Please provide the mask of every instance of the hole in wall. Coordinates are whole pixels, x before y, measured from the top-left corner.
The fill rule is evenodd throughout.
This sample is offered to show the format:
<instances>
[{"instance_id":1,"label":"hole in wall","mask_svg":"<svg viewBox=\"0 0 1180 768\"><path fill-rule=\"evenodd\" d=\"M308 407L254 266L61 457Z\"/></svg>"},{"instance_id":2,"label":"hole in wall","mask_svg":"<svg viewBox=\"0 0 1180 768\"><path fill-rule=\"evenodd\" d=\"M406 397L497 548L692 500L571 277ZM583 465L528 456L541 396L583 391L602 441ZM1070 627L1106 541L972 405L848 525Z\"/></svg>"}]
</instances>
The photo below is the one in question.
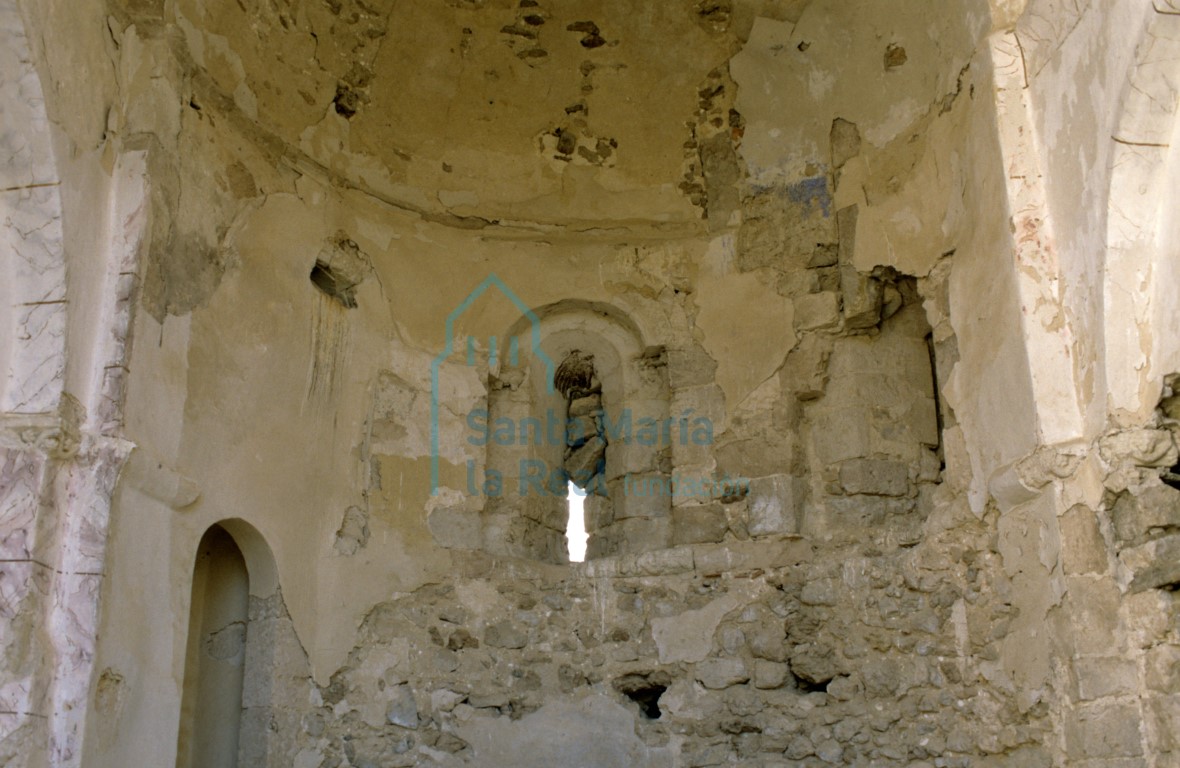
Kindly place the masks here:
<instances>
[{"instance_id":1,"label":"hole in wall","mask_svg":"<svg viewBox=\"0 0 1180 768\"><path fill-rule=\"evenodd\" d=\"M573 482L569 480L567 491L568 517L566 536L568 544L569 558L570 562L584 562L586 553L588 536L585 525L584 503L586 498L586 491L579 488Z\"/></svg>"},{"instance_id":2,"label":"hole in wall","mask_svg":"<svg viewBox=\"0 0 1180 768\"><path fill-rule=\"evenodd\" d=\"M651 685L625 693L628 697L638 705L642 714L649 719L659 719L662 713L659 707L659 699L667 689L663 685Z\"/></svg>"},{"instance_id":3,"label":"hole in wall","mask_svg":"<svg viewBox=\"0 0 1180 768\"><path fill-rule=\"evenodd\" d=\"M831 679L826 679L818 681L813 681L795 676L796 686L798 690L805 693L820 692L826 693Z\"/></svg>"},{"instance_id":4,"label":"hole in wall","mask_svg":"<svg viewBox=\"0 0 1180 768\"><path fill-rule=\"evenodd\" d=\"M339 274L327 263L317 260L310 273L310 280L316 288L342 305L347 308L356 308L357 304L355 295L356 283L344 278Z\"/></svg>"},{"instance_id":5,"label":"hole in wall","mask_svg":"<svg viewBox=\"0 0 1180 768\"><path fill-rule=\"evenodd\" d=\"M615 680L613 684L618 691L638 705L641 714L647 719L655 720L660 718L662 713L659 707L659 699L666 691L671 681L666 673L655 672L648 674L629 674Z\"/></svg>"},{"instance_id":6,"label":"hole in wall","mask_svg":"<svg viewBox=\"0 0 1180 768\"><path fill-rule=\"evenodd\" d=\"M1177 489L1180 490L1180 463L1161 473L1161 479L1165 484Z\"/></svg>"}]
</instances>

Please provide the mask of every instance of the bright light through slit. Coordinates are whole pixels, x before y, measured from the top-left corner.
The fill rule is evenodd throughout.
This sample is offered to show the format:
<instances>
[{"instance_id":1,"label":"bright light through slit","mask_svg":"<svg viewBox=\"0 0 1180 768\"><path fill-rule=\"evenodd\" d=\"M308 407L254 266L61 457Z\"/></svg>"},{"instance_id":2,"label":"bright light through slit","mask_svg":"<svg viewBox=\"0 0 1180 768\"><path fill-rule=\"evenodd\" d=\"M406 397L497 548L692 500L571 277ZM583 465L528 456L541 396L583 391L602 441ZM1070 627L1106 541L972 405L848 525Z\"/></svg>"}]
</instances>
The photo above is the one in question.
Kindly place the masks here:
<instances>
[{"instance_id":1,"label":"bright light through slit","mask_svg":"<svg viewBox=\"0 0 1180 768\"><path fill-rule=\"evenodd\" d=\"M569 549L569 558L571 562L583 562L585 557L588 535L585 529L584 512L585 491L578 487L571 481L568 486L568 496L569 518L566 531Z\"/></svg>"}]
</instances>

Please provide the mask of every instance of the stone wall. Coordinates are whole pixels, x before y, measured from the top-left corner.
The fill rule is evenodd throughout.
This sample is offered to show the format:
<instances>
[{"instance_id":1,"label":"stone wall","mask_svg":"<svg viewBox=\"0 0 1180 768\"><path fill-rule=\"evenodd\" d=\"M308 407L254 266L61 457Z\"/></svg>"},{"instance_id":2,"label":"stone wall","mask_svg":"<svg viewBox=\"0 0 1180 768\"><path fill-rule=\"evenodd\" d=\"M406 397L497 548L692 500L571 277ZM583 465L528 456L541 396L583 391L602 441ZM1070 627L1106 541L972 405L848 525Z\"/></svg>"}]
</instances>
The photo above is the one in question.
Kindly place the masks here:
<instances>
[{"instance_id":1,"label":"stone wall","mask_svg":"<svg viewBox=\"0 0 1180 768\"><path fill-rule=\"evenodd\" d=\"M598 559L569 571L472 555L454 578L378 604L363 621L356 648L326 686L314 689L296 740L273 765L474 765L511 760L522 765L750 765L1050 765L1047 710L1022 711L1015 698L987 685L986 674L1014 610L1001 596L1009 585L991 582L984 524L963 526L940 547L899 548L880 543L826 549L796 538L751 545L681 547L636 557ZM282 672L299 675L298 662Z\"/></svg>"},{"instance_id":2,"label":"stone wall","mask_svg":"<svg viewBox=\"0 0 1180 768\"><path fill-rule=\"evenodd\" d=\"M1161 768L1173 762L1180 707L1176 676L1177 364L1168 211L1176 105L1175 4L873 0L686 3L274 2L0 2L4 145L10 149L0 238L13 279L1 285L0 487L5 681L0 681L0 755L16 766L172 765L180 742L194 565L201 536L219 523L235 538L249 572L239 764L312 768L374 765L888 765ZM522 419L571 404L549 391L555 367L574 349L593 354L603 417L708 426L707 439L628 443L604 428L603 492L590 499L590 562L567 564L564 498L522 494L523 458L560 468L567 448L473 442L472 413ZM680 482L675 493L638 493L636 482ZM492 494L493 471L518 491Z\"/></svg>"}]
</instances>

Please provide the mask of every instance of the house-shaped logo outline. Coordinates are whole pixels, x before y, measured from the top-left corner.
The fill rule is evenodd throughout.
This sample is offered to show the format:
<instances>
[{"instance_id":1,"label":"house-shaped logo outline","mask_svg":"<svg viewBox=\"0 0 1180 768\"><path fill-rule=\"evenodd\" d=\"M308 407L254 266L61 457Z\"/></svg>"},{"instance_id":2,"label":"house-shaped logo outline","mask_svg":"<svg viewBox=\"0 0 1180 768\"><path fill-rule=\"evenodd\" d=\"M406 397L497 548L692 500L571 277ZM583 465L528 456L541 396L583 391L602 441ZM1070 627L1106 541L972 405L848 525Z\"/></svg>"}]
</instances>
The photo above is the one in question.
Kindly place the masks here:
<instances>
[{"instance_id":1,"label":"house-shaped logo outline","mask_svg":"<svg viewBox=\"0 0 1180 768\"><path fill-rule=\"evenodd\" d=\"M541 348L541 331L539 317L494 273L490 273L448 316L446 321L445 346L443 352L431 361L431 495L437 495L439 488L440 439L439 434L439 376L441 365L454 353L454 321L468 310L472 304L493 286L518 308L529 321L532 352L540 357L546 367L546 385L550 393L554 392L554 363ZM494 359L496 352L495 336L490 338L489 348ZM517 351L516 336L510 342L511 355L515 356ZM470 348L466 364L475 365Z\"/></svg>"}]
</instances>

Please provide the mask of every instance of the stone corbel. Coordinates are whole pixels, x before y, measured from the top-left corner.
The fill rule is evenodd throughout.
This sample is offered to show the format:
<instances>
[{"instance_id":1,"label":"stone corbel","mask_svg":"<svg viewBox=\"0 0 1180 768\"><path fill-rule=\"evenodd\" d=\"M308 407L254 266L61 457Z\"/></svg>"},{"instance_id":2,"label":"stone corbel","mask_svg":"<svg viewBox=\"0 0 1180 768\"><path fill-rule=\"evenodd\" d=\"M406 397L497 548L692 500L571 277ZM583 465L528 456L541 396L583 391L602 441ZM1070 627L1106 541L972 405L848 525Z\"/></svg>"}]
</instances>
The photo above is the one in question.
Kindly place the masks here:
<instances>
[{"instance_id":1,"label":"stone corbel","mask_svg":"<svg viewBox=\"0 0 1180 768\"><path fill-rule=\"evenodd\" d=\"M989 491L1003 509L1009 509L1035 499L1050 483L1072 477L1086 457L1085 447L1080 445L1062 445L1058 446L1043 446L1027 456L1001 467L991 474L988 484Z\"/></svg>"},{"instance_id":2,"label":"stone corbel","mask_svg":"<svg viewBox=\"0 0 1180 768\"><path fill-rule=\"evenodd\" d=\"M196 502L200 496L200 487L195 481L166 466L163 462L138 446L132 453L124 470L122 479L135 489L177 510L187 508Z\"/></svg>"}]
</instances>

